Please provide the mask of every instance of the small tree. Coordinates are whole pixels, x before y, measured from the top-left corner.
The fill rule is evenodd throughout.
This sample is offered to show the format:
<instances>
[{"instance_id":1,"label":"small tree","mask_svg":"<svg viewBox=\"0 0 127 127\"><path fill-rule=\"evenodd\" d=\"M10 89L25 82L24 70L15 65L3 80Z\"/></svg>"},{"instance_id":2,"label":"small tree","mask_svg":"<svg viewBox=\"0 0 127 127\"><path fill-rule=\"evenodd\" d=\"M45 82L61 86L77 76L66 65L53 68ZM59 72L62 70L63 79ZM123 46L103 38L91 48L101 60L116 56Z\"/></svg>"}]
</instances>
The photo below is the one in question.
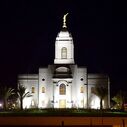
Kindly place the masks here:
<instances>
[{"instance_id":1,"label":"small tree","mask_svg":"<svg viewBox=\"0 0 127 127\"><path fill-rule=\"evenodd\" d=\"M6 85L5 87L1 87L0 90L0 97L3 101L3 106L4 110L6 110L8 106L8 100L11 95L15 94L14 89L10 88L9 89Z\"/></svg>"},{"instance_id":2,"label":"small tree","mask_svg":"<svg viewBox=\"0 0 127 127\"><path fill-rule=\"evenodd\" d=\"M112 99L116 104L116 108L124 110L124 106L126 98L126 92L120 90L116 95L116 97L115 95Z\"/></svg>"},{"instance_id":3,"label":"small tree","mask_svg":"<svg viewBox=\"0 0 127 127\"><path fill-rule=\"evenodd\" d=\"M100 98L100 109L103 109L103 105L102 102L107 95L108 94L108 90L107 86L103 85L96 85L93 91L92 92Z\"/></svg>"},{"instance_id":4,"label":"small tree","mask_svg":"<svg viewBox=\"0 0 127 127\"><path fill-rule=\"evenodd\" d=\"M31 94L29 92L25 92L26 90L26 89L23 85L19 85L18 88L17 92L20 103L20 107L22 111L23 109L23 100L25 97L29 97L33 95L29 95Z\"/></svg>"}]
</instances>

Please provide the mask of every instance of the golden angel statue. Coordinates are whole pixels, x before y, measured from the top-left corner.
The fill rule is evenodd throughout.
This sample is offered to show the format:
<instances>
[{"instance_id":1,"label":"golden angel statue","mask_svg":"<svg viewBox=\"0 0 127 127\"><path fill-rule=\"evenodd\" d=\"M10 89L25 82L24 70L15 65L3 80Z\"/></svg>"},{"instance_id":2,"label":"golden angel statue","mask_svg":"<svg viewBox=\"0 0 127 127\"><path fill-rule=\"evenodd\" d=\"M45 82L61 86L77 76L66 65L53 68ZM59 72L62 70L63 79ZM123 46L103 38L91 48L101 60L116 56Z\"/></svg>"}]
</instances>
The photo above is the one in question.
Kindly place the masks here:
<instances>
[{"instance_id":1,"label":"golden angel statue","mask_svg":"<svg viewBox=\"0 0 127 127\"><path fill-rule=\"evenodd\" d=\"M66 23L66 18L68 14L67 12L63 17L63 28L67 28Z\"/></svg>"}]
</instances>

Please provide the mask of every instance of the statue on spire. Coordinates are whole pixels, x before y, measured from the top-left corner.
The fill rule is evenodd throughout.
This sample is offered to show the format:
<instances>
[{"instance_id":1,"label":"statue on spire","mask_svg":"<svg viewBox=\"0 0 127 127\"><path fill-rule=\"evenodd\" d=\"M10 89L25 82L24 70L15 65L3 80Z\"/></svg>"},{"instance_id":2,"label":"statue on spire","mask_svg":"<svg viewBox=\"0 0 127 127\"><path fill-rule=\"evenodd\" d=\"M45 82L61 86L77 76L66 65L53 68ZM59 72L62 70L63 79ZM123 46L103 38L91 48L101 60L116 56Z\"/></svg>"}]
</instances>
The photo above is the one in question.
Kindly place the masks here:
<instances>
[{"instance_id":1,"label":"statue on spire","mask_svg":"<svg viewBox=\"0 0 127 127\"><path fill-rule=\"evenodd\" d=\"M66 23L66 18L68 14L67 12L63 17L63 28L67 28Z\"/></svg>"}]
</instances>

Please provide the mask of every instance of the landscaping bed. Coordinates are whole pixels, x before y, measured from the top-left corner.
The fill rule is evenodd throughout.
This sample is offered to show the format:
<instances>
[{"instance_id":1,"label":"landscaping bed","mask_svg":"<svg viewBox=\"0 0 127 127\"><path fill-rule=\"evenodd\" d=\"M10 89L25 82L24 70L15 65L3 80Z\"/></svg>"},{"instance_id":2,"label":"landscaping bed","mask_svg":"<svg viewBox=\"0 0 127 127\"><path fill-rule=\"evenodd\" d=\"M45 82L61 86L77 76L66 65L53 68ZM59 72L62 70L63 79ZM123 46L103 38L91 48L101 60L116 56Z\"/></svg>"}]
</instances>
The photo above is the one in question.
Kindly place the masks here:
<instances>
[{"instance_id":1,"label":"landscaping bed","mask_svg":"<svg viewBox=\"0 0 127 127\"><path fill-rule=\"evenodd\" d=\"M127 112L125 112L118 110L101 110L85 109L27 109L23 110L21 112L21 110L5 111L1 110L0 112L0 116L6 116L4 117L9 116L48 116L46 117L51 116L74 116L78 117L76 116L96 117L127 117Z\"/></svg>"}]
</instances>

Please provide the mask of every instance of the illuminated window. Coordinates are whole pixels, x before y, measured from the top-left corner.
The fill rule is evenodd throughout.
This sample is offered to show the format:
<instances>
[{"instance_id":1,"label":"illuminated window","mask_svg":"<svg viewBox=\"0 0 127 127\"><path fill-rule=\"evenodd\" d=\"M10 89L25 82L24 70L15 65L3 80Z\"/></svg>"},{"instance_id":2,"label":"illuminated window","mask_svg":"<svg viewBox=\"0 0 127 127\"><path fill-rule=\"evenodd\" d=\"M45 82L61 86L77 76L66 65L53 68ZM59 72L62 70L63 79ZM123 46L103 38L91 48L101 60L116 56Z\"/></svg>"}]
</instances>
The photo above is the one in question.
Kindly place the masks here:
<instances>
[{"instance_id":1,"label":"illuminated window","mask_svg":"<svg viewBox=\"0 0 127 127\"><path fill-rule=\"evenodd\" d=\"M35 93L35 87L32 87L32 91L30 92Z\"/></svg>"},{"instance_id":2,"label":"illuminated window","mask_svg":"<svg viewBox=\"0 0 127 127\"><path fill-rule=\"evenodd\" d=\"M84 88L82 86L80 89L80 93L84 93Z\"/></svg>"},{"instance_id":3,"label":"illuminated window","mask_svg":"<svg viewBox=\"0 0 127 127\"><path fill-rule=\"evenodd\" d=\"M67 48L65 47L64 46L61 50L61 58L63 59L67 59Z\"/></svg>"},{"instance_id":4,"label":"illuminated window","mask_svg":"<svg viewBox=\"0 0 127 127\"><path fill-rule=\"evenodd\" d=\"M45 93L45 87L42 87L42 93Z\"/></svg>"},{"instance_id":5,"label":"illuminated window","mask_svg":"<svg viewBox=\"0 0 127 127\"><path fill-rule=\"evenodd\" d=\"M34 100L32 100L31 103L32 106L36 105L35 104Z\"/></svg>"},{"instance_id":6,"label":"illuminated window","mask_svg":"<svg viewBox=\"0 0 127 127\"><path fill-rule=\"evenodd\" d=\"M66 88L65 84L61 84L59 90L60 95L65 95L66 93Z\"/></svg>"}]
</instances>

